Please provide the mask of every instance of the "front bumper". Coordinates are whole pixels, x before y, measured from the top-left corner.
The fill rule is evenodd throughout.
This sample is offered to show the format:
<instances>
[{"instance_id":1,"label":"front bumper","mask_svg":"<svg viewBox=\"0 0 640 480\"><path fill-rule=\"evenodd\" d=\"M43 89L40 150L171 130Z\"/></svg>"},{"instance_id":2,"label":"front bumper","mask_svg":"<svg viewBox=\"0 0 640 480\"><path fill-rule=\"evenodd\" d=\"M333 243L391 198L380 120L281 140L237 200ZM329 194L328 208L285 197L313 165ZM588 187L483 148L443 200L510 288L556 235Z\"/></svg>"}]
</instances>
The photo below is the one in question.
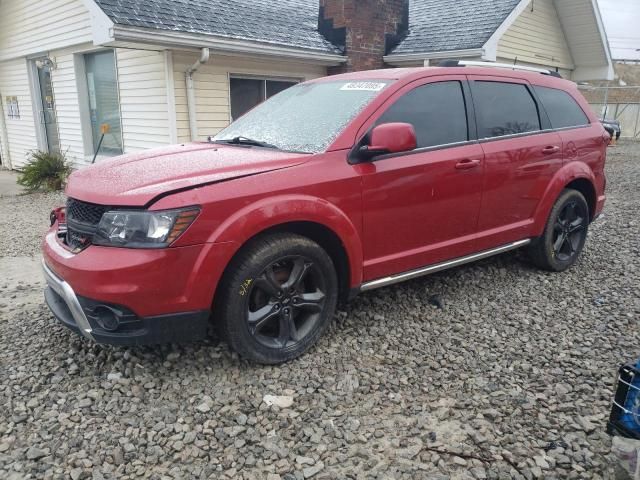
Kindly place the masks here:
<instances>
[{"instance_id":1,"label":"front bumper","mask_svg":"<svg viewBox=\"0 0 640 480\"><path fill-rule=\"evenodd\" d=\"M47 286L45 290L45 300L53 314L62 324L76 333L97 343L126 346L155 344L199 340L206 337L209 323L209 310L179 313L142 318L137 316L125 307L105 303L77 296L69 284L54 273L43 260L43 270ZM101 321L100 311L111 313L111 318L117 318L116 328L106 327Z\"/></svg>"},{"instance_id":2,"label":"front bumper","mask_svg":"<svg viewBox=\"0 0 640 480\"><path fill-rule=\"evenodd\" d=\"M134 249L90 246L78 253L72 253L59 241L55 224L44 238L42 246L44 272L47 283L45 298L52 312L64 325L85 337L100 343L123 345L151 344L194 340L206 336L212 304L218 283L237 246L233 243L209 243L162 249ZM116 326L105 320L105 315L116 317Z\"/></svg>"},{"instance_id":3,"label":"front bumper","mask_svg":"<svg viewBox=\"0 0 640 480\"><path fill-rule=\"evenodd\" d=\"M43 260L42 265L47 287L45 291L45 298L48 305L56 317L67 326L73 329L78 333L87 338L93 340L92 329L75 293L68 283L58 277L51 271Z\"/></svg>"},{"instance_id":4,"label":"front bumper","mask_svg":"<svg viewBox=\"0 0 640 480\"><path fill-rule=\"evenodd\" d=\"M124 305L140 317L153 317L166 314L206 310L211 309L214 294L225 267L234 253L235 245L230 243L207 244L161 249L135 249L91 246L76 254L69 251L60 243L53 227L43 240L42 251L47 267L59 278L64 280L78 296L112 304Z\"/></svg>"}]
</instances>

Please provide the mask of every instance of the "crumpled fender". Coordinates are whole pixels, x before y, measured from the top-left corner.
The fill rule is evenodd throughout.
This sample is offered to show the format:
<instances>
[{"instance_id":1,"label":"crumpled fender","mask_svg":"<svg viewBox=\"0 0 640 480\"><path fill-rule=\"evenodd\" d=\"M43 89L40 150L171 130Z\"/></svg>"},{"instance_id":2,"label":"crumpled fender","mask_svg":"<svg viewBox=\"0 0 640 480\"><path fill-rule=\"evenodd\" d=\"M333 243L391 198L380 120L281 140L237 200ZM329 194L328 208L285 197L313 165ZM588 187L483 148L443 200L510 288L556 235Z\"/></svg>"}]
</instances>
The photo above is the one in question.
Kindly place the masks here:
<instances>
[{"instance_id":1,"label":"crumpled fender","mask_svg":"<svg viewBox=\"0 0 640 480\"><path fill-rule=\"evenodd\" d=\"M262 199L239 210L220 224L210 236L208 242L215 243L234 242L238 249L248 240L263 231L282 224L296 221L313 222L324 226L332 231L340 238L348 258L350 270L350 286L354 287L362 284L362 274L363 258L362 243L357 229L349 217L335 205L323 199L311 196L286 194Z\"/></svg>"},{"instance_id":2,"label":"crumpled fender","mask_svg":"<svg viewBox=\"0 0 640 480\"><path fill-rule=\"evenodd\" d=\"M542 235L551 210L562 191L568 184L577 179L587 179L595 189L596 180L593 172L587 164L578 161L574 161L564 165L554 176L548 185L536 210L534 217L534 232L536 236Z\"/></svg>"}]
</instances>

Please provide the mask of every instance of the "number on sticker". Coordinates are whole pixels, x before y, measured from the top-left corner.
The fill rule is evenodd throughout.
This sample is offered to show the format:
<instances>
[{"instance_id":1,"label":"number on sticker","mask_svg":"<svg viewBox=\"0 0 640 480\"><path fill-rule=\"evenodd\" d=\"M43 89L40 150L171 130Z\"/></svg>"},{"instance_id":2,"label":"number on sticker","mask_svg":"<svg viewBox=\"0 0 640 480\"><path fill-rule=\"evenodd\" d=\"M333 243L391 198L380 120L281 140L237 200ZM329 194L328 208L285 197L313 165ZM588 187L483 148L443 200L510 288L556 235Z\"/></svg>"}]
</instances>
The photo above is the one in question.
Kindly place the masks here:
<instances>
[{"instance_id":1,"label":"number on sticker","mask_svg":"<svg viewBox=\"0 0 640 480\"><path fill-rule=\"evenodd\" d=\"M346 91L381 91L386 85L385 83L375 82L350 82L341 87L341 90Z\"/></svg>"}]
</instances>

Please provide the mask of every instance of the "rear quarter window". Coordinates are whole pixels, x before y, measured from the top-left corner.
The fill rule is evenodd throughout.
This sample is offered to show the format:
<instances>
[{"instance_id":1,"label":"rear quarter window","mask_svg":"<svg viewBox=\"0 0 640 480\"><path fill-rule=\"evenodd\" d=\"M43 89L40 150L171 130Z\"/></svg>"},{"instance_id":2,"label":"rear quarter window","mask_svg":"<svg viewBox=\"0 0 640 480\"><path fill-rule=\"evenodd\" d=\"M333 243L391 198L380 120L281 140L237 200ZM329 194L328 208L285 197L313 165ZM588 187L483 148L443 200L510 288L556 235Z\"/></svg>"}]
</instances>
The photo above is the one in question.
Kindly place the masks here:
<instances>
[{"instance_id":1,"label":"rear quarter window","mask_svg":"<svg viewBox=\"0 0 640 480\"><path fill-rule=\"evenodd\" d=\"M589 119L577 102L571 95L562 90L547 87L535 86L535 91L549 117L552 128L562 128L583 126L590 124Z\"/></svg>"}]
</instances>

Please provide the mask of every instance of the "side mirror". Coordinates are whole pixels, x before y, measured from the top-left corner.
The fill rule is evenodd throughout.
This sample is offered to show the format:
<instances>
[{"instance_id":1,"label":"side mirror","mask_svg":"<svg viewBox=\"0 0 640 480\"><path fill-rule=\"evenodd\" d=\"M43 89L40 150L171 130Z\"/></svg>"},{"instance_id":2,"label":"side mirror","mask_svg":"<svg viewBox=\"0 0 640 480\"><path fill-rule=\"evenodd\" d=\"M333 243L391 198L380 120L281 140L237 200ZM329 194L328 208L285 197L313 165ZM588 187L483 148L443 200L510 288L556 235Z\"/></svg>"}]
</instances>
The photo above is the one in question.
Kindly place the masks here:
<instances>
[{"instance_id":1,"label":"side mirror","mask_svg":"<svg viewBox=\"0 0 640 480\"><path fill-rule=\"evenodd\" d=\"M369 159L375 156L384 154L405 152L413 150L417 147L417 139L414 127L408 123L403 123L398 122L382 124L374 127L370 134L370 145L361 147L359 151L360 156L365 159Z\"/></svg>"}]
</instances>

